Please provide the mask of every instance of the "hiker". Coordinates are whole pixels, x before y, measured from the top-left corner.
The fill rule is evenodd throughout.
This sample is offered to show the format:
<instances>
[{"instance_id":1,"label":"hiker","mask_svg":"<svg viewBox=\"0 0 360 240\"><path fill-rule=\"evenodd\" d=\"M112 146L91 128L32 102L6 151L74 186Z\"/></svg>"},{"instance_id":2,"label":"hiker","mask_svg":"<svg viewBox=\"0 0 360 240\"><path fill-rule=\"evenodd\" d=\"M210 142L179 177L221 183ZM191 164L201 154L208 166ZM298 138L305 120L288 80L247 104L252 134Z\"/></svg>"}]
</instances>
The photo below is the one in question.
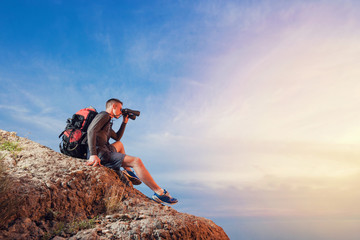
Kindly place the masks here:
<instances>
[{"instance_id":1,"label":"hiker","mask_svg":"<svg viewBox=\"0 0 360 240\"><path fill-rule=\"evenodd\" d=\"M115 116L117 120L122 114L122 107L123 103L119 99L111 98L106 103L106 110L97 114L89 126L87 131L88 145L88 161L85 163L89 166L100 166L102 165L120 172L120 167L126 169L122 172L136 185L141 184L142 181L151 189L154 191L153 199L158 202L170 204L174 204L177 203L177 199L173 198L166 190L159 187L145 167L141 159L137 157L130 156L125 154L124 145L119 141L123 135L129 116L124 114L122 125L116 133L112 128L112 120ZM112 138L116 141L112 144L108 143L110 138ZM130 169L134 169L135 173Z\"/></svg>"}]
</instances>

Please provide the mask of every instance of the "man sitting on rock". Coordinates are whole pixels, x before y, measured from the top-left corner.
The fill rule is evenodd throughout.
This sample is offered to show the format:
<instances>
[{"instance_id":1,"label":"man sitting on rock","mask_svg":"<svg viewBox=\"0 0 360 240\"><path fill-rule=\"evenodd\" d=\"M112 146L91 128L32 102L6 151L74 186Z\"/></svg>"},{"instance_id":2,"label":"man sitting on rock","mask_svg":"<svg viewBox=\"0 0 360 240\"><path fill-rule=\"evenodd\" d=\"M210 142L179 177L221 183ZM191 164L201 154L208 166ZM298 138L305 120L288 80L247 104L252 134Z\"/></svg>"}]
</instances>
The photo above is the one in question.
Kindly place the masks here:
<instances>
[{"instance_id":1,"label":"man sitting on rock","mask_svg":"<svg viewBox=\"0 0 360 240\"><path fill-rule=\"evenodd\" d=\"M136 185L141 184L141 180L143 182L151 189L155 192L152 198L158 202L170 204L174 204L178 202L177 199L173 198L166 190L159 187L145 167L141 159L137 157L130 156L125 154L124 146L120 141L128 121L128 116L123 116L123 122L118 132L115 132L112 128L112 120L115 116L117 120L122 114L122 107L123 103L119 99L111 98L106 103L106 111L103 111L97 114L89 126L87 131L88 143L88 149L89 147L87 165L98 166L103 165L120 172L120 167L126 169L122 172ZM108 143L110 138L116 141L112 144ZM131 169L132 167L136 173L136 175Z\"/></svg>"}]
</instances>

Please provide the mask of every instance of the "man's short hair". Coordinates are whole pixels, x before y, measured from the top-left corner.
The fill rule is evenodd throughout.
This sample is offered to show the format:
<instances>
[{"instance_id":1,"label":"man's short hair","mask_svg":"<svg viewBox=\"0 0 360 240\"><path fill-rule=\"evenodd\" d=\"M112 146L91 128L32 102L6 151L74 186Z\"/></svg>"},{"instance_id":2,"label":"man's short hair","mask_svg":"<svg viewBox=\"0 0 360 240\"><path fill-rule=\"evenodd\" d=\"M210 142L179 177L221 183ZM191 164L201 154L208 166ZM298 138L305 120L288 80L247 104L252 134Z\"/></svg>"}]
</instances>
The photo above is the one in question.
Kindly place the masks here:
<instances>
[{"instance_id":1,"label":"man's short hair","mask_svg":"<svg viewBox=\"0 0 360 240\"><path fill-rule=\"evenodd\" d=\"M121 103L119 104L123 105L123 102L118 99L114 98L109 99L106 103L106 109L110 107L114 104L117 103Z\"/></svg>"}]
</instances>

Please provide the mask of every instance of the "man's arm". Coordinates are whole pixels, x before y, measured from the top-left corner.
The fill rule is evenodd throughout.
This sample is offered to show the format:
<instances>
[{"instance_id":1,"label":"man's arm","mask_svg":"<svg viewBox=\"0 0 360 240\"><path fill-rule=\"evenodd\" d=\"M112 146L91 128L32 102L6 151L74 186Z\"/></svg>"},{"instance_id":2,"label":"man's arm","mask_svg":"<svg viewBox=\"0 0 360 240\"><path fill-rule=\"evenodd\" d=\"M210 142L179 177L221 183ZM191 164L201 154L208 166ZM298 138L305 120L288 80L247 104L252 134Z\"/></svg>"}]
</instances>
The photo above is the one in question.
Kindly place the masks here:
<instances>
[{"instance_id":1,"label":"man's arm","mask_svg":"<svg viewBox=\"0 0 360 240\"><path fill-rule=\"evenodd\" d=\"M98 114L93 120L89 126L87 131L88 145L89 150L90 154L90 157L86 164L89 165L97 166L97 165L101 166L101 161L97 155L96 144L96 139L97 135L108 121L109 121L109 116L107 115L102 115Z\"/></svg>"},{"instance_id":2,"label":"man's arm","mask_svg":"<svg viewBox=\"0 0 360 240\"><path fill-rule=\"evenodd\" d=\"M128 115L126 116L124 116L124 118L120 128L119 129L115 134L115 132L112 128L110 131L111 131L110 134L111 134L110 137L116 141L119 141L122 137L124 133L126 126L126 125L128 121Z\"/></svg>"}]
</instances>

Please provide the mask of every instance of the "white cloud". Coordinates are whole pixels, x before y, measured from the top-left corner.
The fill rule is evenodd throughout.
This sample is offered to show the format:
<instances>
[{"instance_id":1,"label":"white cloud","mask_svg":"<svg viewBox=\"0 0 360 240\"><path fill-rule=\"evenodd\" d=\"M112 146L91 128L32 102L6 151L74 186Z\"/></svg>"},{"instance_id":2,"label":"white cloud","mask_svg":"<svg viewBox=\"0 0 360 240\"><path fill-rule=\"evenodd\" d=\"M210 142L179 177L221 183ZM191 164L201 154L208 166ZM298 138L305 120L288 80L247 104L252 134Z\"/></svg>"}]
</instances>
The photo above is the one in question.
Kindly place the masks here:
<instances>
[{"instance_id":1,"label":"white cloud","mask_svg":"<svg viewBox=\"0 0 360 240\"><path fill-rule=\"evenodd\" d=\"M209 217L259 217L282 218L282 217L299 219L304 218L325 218L337 219L358 217L360 213L360 208L354 207L359 200L360 196L356 190L359 180L360 172L340 177L299 177L293 176L285 177L281 177L274 175L267 175L254 181L249 181L241 185L237 184L219 186L214 189L197 181L187 182L178 182L171 187L181 192L187 190L184 201L187 201L186 196L190 195L197 200L194 208L197 213ZM198 179L201 179L201 174Z\"/></svg>"},{"instance_id":2,"label":"white cloud","mask_svg":"<svg viewBox=\"0 0 360 240\"><path fill-rule=\"evenodd\" d=\"M16 105L12 106L6 106L0 105L0 109L4 109L5 113L20 125L24 125L29 127L31 129L35 127L43 129L48 132L59 132L59 130L65 127L66 118L64 121L63 119L59 120L57 115L51 116L54 111L49 108L45 108L42 112L36 112L31 109L31 107L26 108L26 107ZM50 116L47 115L50 114Z\"/></svg>"},{"instance_id":3,"label":"white cloud","mask_svg":"<svg viewBox=\"0 0 360 240\"><path fill-rule=\"evenodd\" d=\"M171 179L176 182L199 183L210 189L228 186L240 186L246 189L257 186L259 195L265 197L268 192L268 183L261 180L268 176L273 176L289 188L278 188L276 194L282 193L288 197L280 203L293 200L295 205L274 207L273 212L285 212L293 207L301 209L301 198L302 188L312 188L318 185L307 179L324 179L323 193L333 196L339 188L330 186L337 180L342 181L359 172L357 147L360 140L359 83L360 72L357 64L360 53L360 46L357 40L360 34L354 10L347 6L339 11L343 14L350 14L344 18L333 15L340 10L336 4L322 10L322 5L303 5L299 8L294 7L287 12L282 12L284 18L289 19L294 11L293 22L280 24L267 19L262 23L267 31L261 32L257 27L252 38L245 37L236 30L238 39L230 34L218 39L228 43L228 50L216 55L205 55L202 71L186 77L186 83L180 82L169 92L162 117L153 128L159 132L150 136L145 135L140 141L146 158L154 159L151 163L167 169L158 176L161 183ZM320 205L321 195L315 195L316 207ZM298 194L292 199L292 188L299 188ZM187 83L192 82L201 82L201 87ZM349 197L343 201L352 201L358 197ZM339 207L342 203L340 198L334 207ZM296 183L295 178L303 179L301 183ZM306 208L308 214L314 208ZM254 211L261 211L258 205ZM251 33L249 26L246 33ZM152 144L146 147L146 142ZM316 192L306 192L311 195Z\"/></svg>"},{"instance_id":4,"label":"white cloud","mask_svg":"<svg viewBox=\"0 0 360 240\"><path fill-rule=\"evenodd\" d=\"M23 113L25 114L29 112L29 109L26 108L21 106L14 106L4 105L0 105L0 109L2 109L7 110L12 112Z\"/></svg>"}]
</instances>

